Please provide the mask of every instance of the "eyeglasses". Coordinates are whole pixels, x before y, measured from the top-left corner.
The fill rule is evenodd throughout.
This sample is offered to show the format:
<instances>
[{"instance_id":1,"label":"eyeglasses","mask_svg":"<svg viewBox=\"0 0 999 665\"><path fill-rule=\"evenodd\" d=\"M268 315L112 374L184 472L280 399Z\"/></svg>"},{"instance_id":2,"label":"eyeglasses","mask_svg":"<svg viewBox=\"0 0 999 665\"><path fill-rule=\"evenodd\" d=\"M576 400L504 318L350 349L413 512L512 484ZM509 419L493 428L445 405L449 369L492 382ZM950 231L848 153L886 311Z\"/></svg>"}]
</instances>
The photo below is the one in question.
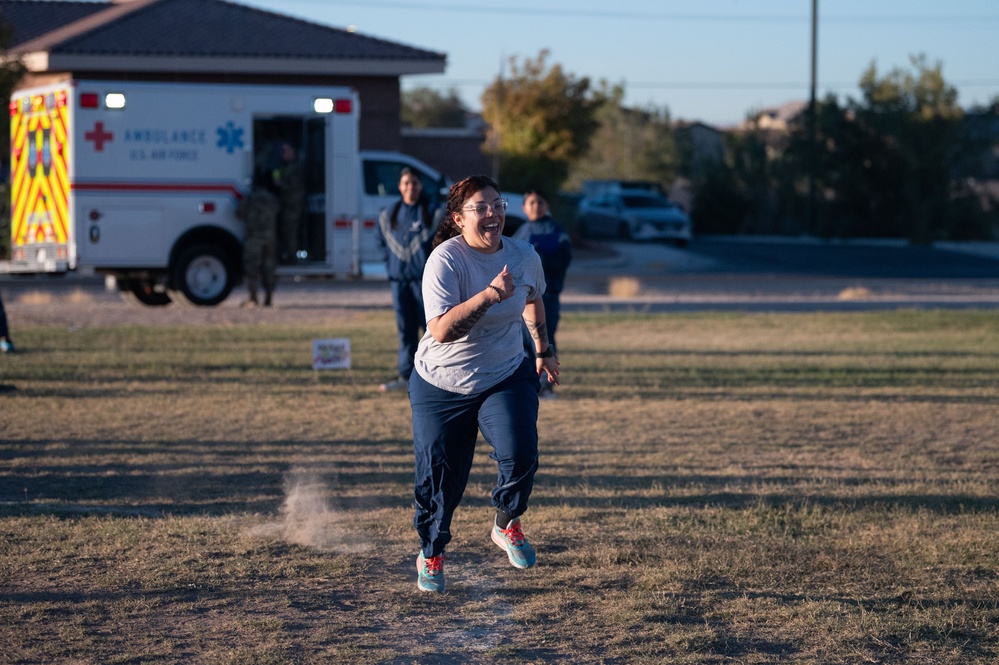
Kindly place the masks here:
<instances>
[{"instance_id":1,"label":"eyeglasses","mask_svg":"<svg viewBox=\"0 0 999 665\"><path fill-rule=\"evenodd\" d=\"M482 218L486 217L487 213L491 211L495 215L505 212L508 206L508 200L504 198L495 200L492 205L485 203L480 203L473 205L465 206L463 210L475 213L478 218Z\"/></svg>"}]
</instances>

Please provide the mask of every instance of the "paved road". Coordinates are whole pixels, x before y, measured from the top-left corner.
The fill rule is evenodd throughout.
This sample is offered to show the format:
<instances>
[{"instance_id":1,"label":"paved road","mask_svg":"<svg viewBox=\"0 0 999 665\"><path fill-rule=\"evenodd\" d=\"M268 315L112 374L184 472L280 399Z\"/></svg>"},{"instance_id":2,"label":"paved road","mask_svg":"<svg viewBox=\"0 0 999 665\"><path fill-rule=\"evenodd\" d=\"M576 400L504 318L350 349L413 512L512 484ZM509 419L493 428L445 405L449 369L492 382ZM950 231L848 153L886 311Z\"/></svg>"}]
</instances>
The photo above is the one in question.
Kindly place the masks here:
<instances>
[{"instance_id":1,"label":"paved road","mask_svg":"<svg viewBox=\"0 0 999 665\"><path fill-rule=\"evenodd\" d=\"M600 247L614 252L609 256L585 258L572 266L564 299L569 307L596 309L645 308L653 311L715 309L764 310L780 311L881 309L920 307L999 307L999 243L948 244L936 247L911 247L901 242L829 242L794 239L697 238L687 249L644 243L611 243Z\"/></svg>"},{"instance_id":2,"label":"paved road","mask_svg":"<svg viewBox=\"0 0 999 665\"><path fill-rule=\"evenodd\" d=\"M655 243L604 243L578 247L562 300L567 311L676 311L721 310L773 311L860 310L908 308L999 308L999 243L955 244L933 247L911 247L899 242L828 242L780 239L703 238L682 249ZM0 276L0 288L9 311L21 308L26 315L41 316L40 310L77 306L113 308L113 316L131 316L120 310L118 293L106 290L102 276L32 277ZM281 281L274 300L278 309L319 312L329 308L365 309L391 307L385 283L371 280L337 280L293 282ZM159 317L171 320L179 316L214 318L210 313L170 306ZM226 311L238 308L242 294L238 291L217 309Z\"/></svg>"}]
</instances>

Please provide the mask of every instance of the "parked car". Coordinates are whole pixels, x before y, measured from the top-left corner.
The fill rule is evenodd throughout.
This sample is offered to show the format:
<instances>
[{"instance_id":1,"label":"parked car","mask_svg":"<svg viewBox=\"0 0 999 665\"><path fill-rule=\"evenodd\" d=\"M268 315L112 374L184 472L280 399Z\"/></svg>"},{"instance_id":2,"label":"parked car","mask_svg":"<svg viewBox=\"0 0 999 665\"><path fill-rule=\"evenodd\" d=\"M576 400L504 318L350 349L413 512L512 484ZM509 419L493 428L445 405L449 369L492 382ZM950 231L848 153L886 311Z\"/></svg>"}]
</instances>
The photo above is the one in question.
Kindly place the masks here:
<instances>
[{"instance_id":1,"label":"parked car","mask_svg":"<svg viewBox=\"0 0 999 665\"><path fill-rule=\"evenodd\" d=\"M521 225L527 222L526 215L523 209L524 199L522 194L507 192L500 192L501 197L508 199L508 206L504 224L503 235L508 236L512 236Z\"/></svg>"},{"instance_id":2,"label":"parked car","mask_svg":"<svg viewBox=\"0 0 999 665\"><path fill-rule=\"evenodd\" d=\"M593 196L610 193L620 193L623 191L629 191L640 190L656 194L667 195L659 182L643 180L588 179L583 181L582 188L582 192L584 196Z\"/></svg>"},{"instance_id":3,"label":"parked car","mask_svg":"<svg viewBox=\"0 0 999 665\"><path fill-rule=\"evenodd\" d=\"M645 190L621 190L616 192L607 192L584 198L579 204L576 225L582 235L589 237L610 237L633 240L667 240L684 247L692 238L692 225L689 216L680 208L664 196Z\"/></svg>"}]
</instances>

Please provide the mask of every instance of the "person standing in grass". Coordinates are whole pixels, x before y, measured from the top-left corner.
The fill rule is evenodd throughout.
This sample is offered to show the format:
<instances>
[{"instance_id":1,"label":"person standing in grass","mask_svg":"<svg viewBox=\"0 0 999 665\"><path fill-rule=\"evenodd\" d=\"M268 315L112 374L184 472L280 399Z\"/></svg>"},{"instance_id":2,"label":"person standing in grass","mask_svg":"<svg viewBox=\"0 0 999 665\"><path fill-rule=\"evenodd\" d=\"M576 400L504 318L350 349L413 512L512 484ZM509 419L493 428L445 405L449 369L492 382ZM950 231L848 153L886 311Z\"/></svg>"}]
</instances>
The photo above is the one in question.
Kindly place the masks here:
<instances>
[{"instance_id":1,"label":"person standing in grass","mask_svg":"<svg viewBox=\"0 0 999 665\"><path fill-rule=\"evenodd\" d=\"M244 279L246 283L248 294L247 300L242 303L243 307L258 307L258 289L262 283L264 291L264 306L271 306L273 291L276 283L277 251L277 221L280 210L280 203L275 191L275 187L270 173L258 172L255 177L253 186L249 194L237 206L236 217L244 221L246 230L243 252Z\"/></svg>"},{"instance_id":2,"label":"person standing in grass","mask_svg":"<svg viewBox=\"0 0 999 665\"><path fill-rule=\"evenodd\" d=\"M16 350L14 345L10 337L10 333L8 327L7 318L3 304L2 298L0 298L0 352L5 353L14 353Z\"/></svg>"},{"instance_id":3,"label":"person standing in grass","mask_svg":"<svg viewBox=\"0 0 999 665\"><path fill-rule=\"evenodd\" d=\"M418 173L409 167L404 167L400 175L399 188L401 197L392 207L382 210L379 217L377 238L385 256L387 276L391 287L393 307L395 312L398 337L397 377L379 386L381 393L406 389L413 370L414 357L420 340L420 332L426 325L422 289L422 282L425 264L432 249L432 243L444 212L440 209L432 211L429 200L422 194L422 183Z\"/></svg>"},{"instance_id":4,"label":"person standing in grass","mask_svg":"<svg viewBox=\"0 0 999 665\"><path fill-rule=\"evenodd\" d=\"M531 189L525 193L523 206L528 222L517 229L513 237L531 244L541 259L546 283L546 289L542 297L545 311L550 346L557 352L555 337L560 317L560 294L563 288L566 274L572 258L570 238L561 226L552 218L547 197L540 189ZM541 378L540 398L545 399L555 398L554 386L555 382L547 374Z\"/></svg>"},{"instance_id":5,"label":"person standing in grass","mask_svg":"<svg viewBox=\"0 0 999 665\"><path fill-rule=\"evenodd\" d=\"M304 166L298 157L298 151L291 143L283 142L280 147L282 166L274 171L274 180L280 203L280 209L278 225L279 261L284 264L296 262L297 256L301 241L301 223L306 201Z\"/></svg>"},{"instance_id":6,"label":"person standing in grass","mask_svg":"<svg viewBox=\"0 0 999 665\"><path fill-rule=\"evenodd\" d=\"M428 328L419 345L409 386L415 453L415 525L422 547L417 559L418 589L442 593L444 589L444 549L451 539L451 520L467 485L478 431L494 450L489 456L498 463L498 478L491 497L496 511L490 536L517 569L535 565L536 552L524 535L520 518L527 508L538 463L537 428L539 377L545 371L558 383L558 362L548 341L544 304L545 280L540 258L529 244L502 236L507 202L500 197L498 184L486 176L471 176L451 186L445 217L437 233L422 281ZM525 323L532 339L534 355L523 345Z\"/></svg>"}]
</instances>

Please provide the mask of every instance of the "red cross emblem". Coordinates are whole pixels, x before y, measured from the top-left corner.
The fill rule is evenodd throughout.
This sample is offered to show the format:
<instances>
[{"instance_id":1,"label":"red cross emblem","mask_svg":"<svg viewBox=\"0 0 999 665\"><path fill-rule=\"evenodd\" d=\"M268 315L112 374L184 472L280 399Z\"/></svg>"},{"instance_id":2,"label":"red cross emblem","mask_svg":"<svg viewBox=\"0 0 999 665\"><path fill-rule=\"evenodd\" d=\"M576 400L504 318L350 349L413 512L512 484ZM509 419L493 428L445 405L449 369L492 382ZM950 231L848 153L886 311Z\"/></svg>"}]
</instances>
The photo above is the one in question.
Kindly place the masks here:
<instances>
[{"instance_id":1,"label":"red cross emblem","mask_svg":"<svg viewBox=\"0 0 999 665\"><path fill-rule=\"evenodd\" d=\"M113 134L110 132L105 132L103 122L97 121L92 131L86 132L84 136L85 140L94 142L95 151L102 152L105 141L109 142L113 140Z\"/></svg>"}]
</instances>

